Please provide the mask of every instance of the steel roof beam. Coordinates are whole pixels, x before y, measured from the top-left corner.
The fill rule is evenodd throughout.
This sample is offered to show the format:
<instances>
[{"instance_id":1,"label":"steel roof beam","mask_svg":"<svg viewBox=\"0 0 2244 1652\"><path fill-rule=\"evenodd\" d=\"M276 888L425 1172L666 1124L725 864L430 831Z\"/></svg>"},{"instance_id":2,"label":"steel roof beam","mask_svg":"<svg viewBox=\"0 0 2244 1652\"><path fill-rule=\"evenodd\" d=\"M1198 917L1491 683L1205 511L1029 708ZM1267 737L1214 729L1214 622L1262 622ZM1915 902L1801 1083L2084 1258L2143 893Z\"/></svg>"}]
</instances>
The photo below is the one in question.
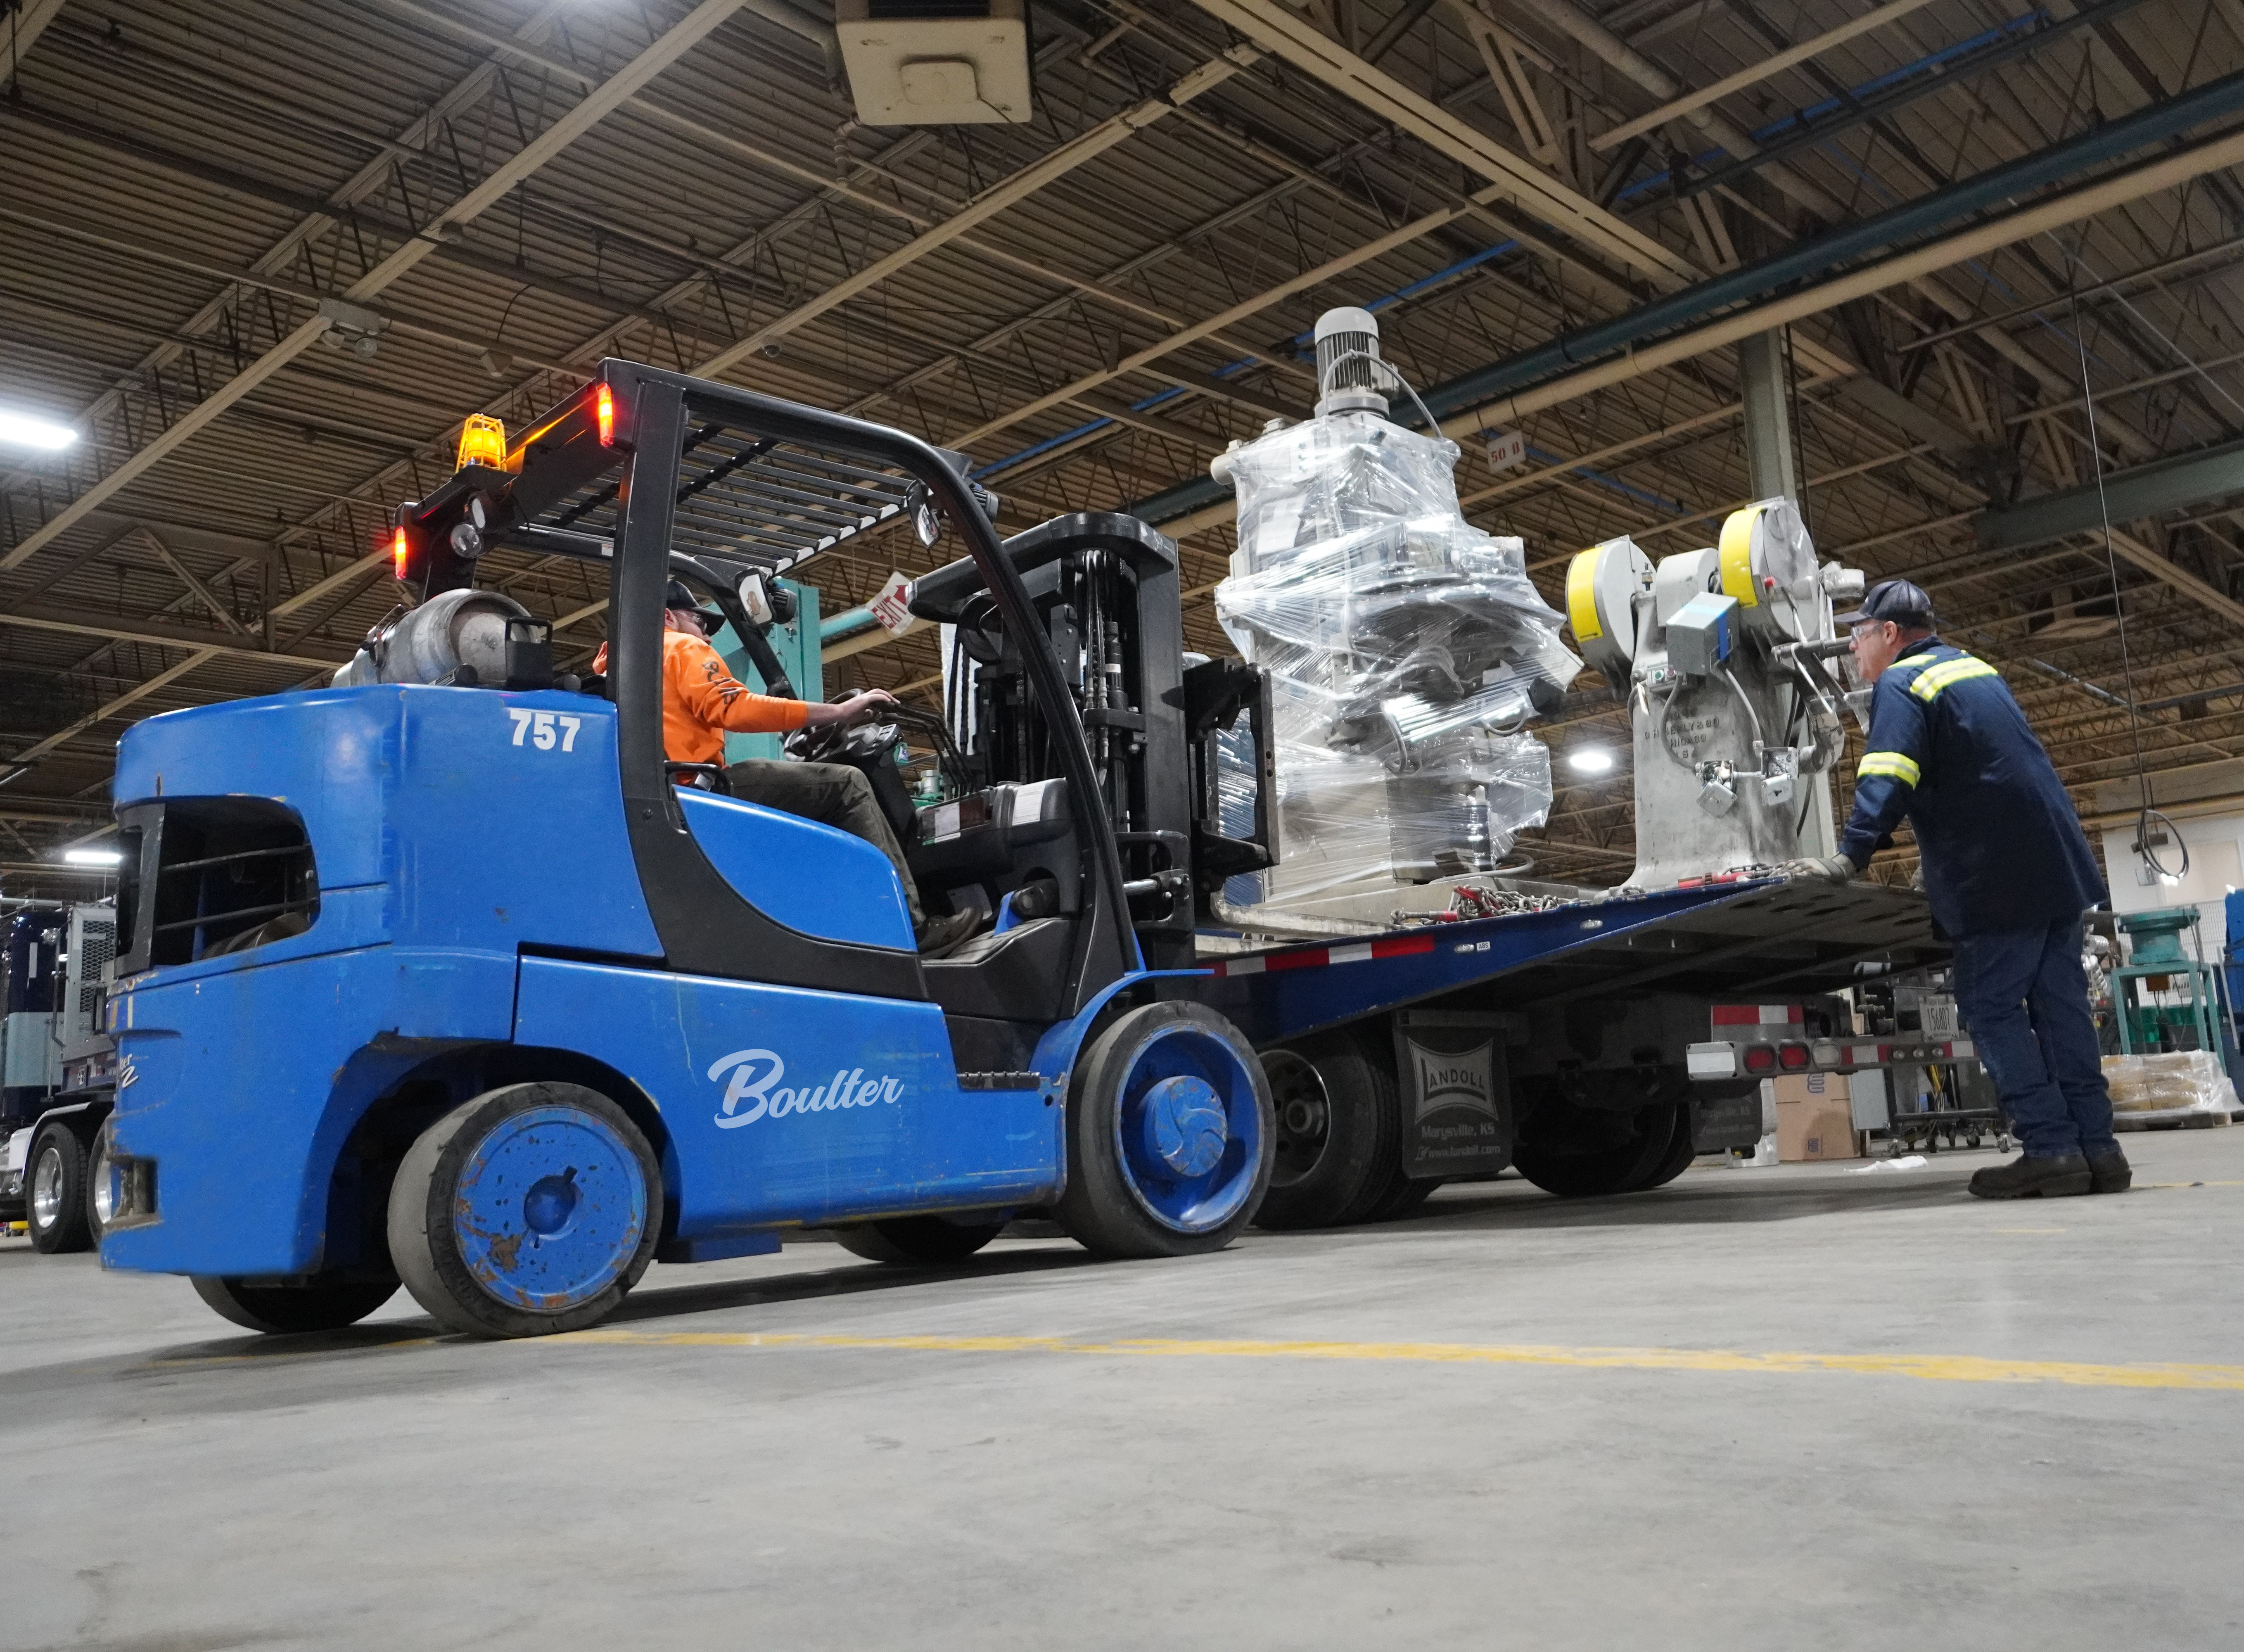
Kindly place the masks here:
<instances>
[{"instance_id":1,"label":"steel roof beam","mask_svg":"<svg viewBox=\"0 0 2244 1652\"><path fill-rule=\"evenodd\" d=\"M1502 200L1587 249L1636 272L1664 291L1694 280L1700 272L1687 260L1328 37L1277 0L1191 0L1200 9L1363 108L1490 180L1486 199Z\"/></svg>"},{"instance_id":2,"label":"steel roof beam","mask_svg":"<svg viewBox=\"0 0 2244 1652\"><path fill-rule=\"evenodd\" d=\"M1974 520L1980 548L1991 551L2027 549L2071 534L2097 531L2105 519L2126 523L2244 493L2244 439L2110 473L2093 482L1982 513Z\"/></svg>"},{"instance_id":3,"label":"steel roof beam","mask_svg":"<svg viewBox=\"0 0 2244 1652\"><path fill-rule=\"evenodd\" d=\"M316 655L213 641L213 632L164 624L155 619L129 619L108 624L88 621L78 609L40 604L27 604L0 613L0 626L177 648L185 647L240 659L328 669L347 662L348 655Z\"/></svg>"},{"instance_id":4,"label":"steel roof beam","mask_svg":"<svg viewBox=\"0 0 2244 1652\"><path fill-rule=\"evenodd\" d=\"M0 41L6 52L4 62L0 62L0 88L12 88L17 81L18 65L62 9L66 0L22 0L8 17L4 41Z\"/></svg>"},{"instance_id":5,"label":"steel roof beam","mask_svg":"<svg viewBox=\"0 0 2244 1652\"><path fill-rule=\"evenodd\" d=\"M1930 0L1889 0L1888 3L1697 90L1682 94L1655 110L1592 139L1590 147L1599 151L1607 150L1770 78L1795 64L1922 8Z\"/></svg>"}]
</instances>

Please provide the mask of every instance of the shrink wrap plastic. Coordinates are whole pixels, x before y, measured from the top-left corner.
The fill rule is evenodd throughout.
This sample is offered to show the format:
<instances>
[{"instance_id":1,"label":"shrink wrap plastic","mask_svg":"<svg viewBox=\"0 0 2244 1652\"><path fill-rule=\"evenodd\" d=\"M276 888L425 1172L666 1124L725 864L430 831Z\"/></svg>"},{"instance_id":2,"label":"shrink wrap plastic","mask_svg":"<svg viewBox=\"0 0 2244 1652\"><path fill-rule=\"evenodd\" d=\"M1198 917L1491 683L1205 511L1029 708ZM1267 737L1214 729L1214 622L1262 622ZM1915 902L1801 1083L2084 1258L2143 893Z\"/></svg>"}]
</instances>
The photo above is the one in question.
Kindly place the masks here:
<instances>
[{"instance_id":1,"label":"shrink wrap plastic","mask_svg":"<svg viewBox=\"0 0 2244 1652\"><path fill-rule=\"evenodd\" d=\"M1368 411L1331 413L1262 437L1229 457L1239 498L1239 548L1215 595L1219 620L1243 657L1271 674L1281 862L1259 877L1263 898L1285 906L1496 869L1521 829L1544 823L1552 797L1549 750L1523 726L1571 682L1580 664L1558 638L1562 621L1526 577L1522 541L1486 535L1461 517L1453 477L1455 443L1408 431Z\"/></svg>"},{"instance_id":2,"label":"shrink wrap plastic","mask_svg":"<svg viewBox=\"0 0 2244 1652\"><path fill-rule=\"evenodd\" d=\"M2157 1054L2106 1056L2102 1064L2116 1119L2122 1123L2156 1123L2187 1120L2199 1115L2216 1115L2224 1125L2238 1105L2235 1090L2217 1054L2204 1050Z\"/></svg>"}]
</instances>

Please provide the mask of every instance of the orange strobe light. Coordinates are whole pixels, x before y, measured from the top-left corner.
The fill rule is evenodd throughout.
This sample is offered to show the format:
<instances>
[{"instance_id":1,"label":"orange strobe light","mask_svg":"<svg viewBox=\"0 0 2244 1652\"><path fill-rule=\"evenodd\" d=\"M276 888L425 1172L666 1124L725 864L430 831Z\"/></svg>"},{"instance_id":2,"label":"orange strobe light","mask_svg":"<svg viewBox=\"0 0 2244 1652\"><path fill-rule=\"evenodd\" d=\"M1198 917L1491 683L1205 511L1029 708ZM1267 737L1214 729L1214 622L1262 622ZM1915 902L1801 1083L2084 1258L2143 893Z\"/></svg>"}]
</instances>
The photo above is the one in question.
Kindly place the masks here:
<instances>
[{"instance_id":1,"label":"orange strobe light","mask_svg":"<svg viewBox=\"0 0 2244 1652\"><path fill-rule=\"evenodd\" d=\"M596 417L599 443L604 446L613 446L615 411L613 393L610 385L604 382L597 386L595 403Z\"/></svg>"},{"instance_id":2,"label":"orange strobe light","mask_svg":"<svg viewBox=\"0 0 2244 1652\"><path fill-rule=\"evenodd\" d=\"M502 421L486 415L470 415L464 422L456 449L456 469L463 469L475 464L498 471L506 467L506 435Z\"/></svg>"},{"instance_id":3,"label":"orange strobe light","mask_svg":"<svg viewBox=\"0 0 2244 1652\"><path fill-rule=\"evenodd\" d=\"M407 576L409 552L409 540L406 528L401 524L395 527L392 545L394 579L402 581Z\"/></svg>"}]
</instances>

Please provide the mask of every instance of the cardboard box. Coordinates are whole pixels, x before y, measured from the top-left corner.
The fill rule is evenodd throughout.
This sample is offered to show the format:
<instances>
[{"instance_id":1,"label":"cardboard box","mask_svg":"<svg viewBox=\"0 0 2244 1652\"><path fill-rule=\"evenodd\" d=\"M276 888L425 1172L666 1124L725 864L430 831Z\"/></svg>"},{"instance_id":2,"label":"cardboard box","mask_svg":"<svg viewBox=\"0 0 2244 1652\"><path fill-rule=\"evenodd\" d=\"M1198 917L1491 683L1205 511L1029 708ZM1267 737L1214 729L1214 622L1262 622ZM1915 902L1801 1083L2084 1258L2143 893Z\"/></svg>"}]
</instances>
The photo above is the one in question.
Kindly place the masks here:
<instances>
[{"instance_id":1,"label":"cardboard box","mask_svg":"<svg viewBox=\"0 0 2244 1652\"><path fill-rule=\"evenodd\" d=\"M1848 1081L1842 1074L1788 1074L1771 1080L1775 1100L1777 1156L1781 1163L1851 1160L1860 1156L1852 1117Z\"/></svg>"}]
</instances>

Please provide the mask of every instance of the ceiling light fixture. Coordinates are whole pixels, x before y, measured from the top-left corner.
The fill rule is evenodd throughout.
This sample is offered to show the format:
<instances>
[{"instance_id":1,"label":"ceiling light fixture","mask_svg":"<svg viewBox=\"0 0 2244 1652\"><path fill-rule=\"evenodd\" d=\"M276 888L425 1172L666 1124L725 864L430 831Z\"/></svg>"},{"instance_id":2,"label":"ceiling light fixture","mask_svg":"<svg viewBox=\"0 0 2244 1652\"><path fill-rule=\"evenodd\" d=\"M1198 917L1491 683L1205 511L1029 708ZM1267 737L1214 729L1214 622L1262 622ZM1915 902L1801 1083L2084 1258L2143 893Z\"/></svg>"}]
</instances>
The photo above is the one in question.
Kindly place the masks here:
<instances>
[{"instance_id":1,"label":"ceiling light fixture","mask_svg":"<svg viewBox=\"0 0 2244 1652\"><path fill-rule=\"evenodd\" d=\"M1601 775L1611 771L1614 766L1614 756L1608 748L1587 747L1575 749L1568 754L1566 761L1571 768L1580 774Z\"/></svg>"},{"instance_id":2,"label":"ceiling light fixture","mask_svg":"<svg viewBox=\"0 0 2244 1652\"><path fill-rule=\"evenodd\" d=\"M26 414L0 409L0 444L25 447L51 452L65 448L78 441L78 433L68 426Z\"/></svg>"},{"instance_id":3,"label":"ceiling light fixture","mask_svg":"<svg viewBox=\"0 0 2244 1652\"><path fill-rule=\"evenodd\" d=\"M66 850L63 857L65 863L81 866L116 866L121 863L123 854L118 850L84 847Z\"/></svg>"}]
</instances>

